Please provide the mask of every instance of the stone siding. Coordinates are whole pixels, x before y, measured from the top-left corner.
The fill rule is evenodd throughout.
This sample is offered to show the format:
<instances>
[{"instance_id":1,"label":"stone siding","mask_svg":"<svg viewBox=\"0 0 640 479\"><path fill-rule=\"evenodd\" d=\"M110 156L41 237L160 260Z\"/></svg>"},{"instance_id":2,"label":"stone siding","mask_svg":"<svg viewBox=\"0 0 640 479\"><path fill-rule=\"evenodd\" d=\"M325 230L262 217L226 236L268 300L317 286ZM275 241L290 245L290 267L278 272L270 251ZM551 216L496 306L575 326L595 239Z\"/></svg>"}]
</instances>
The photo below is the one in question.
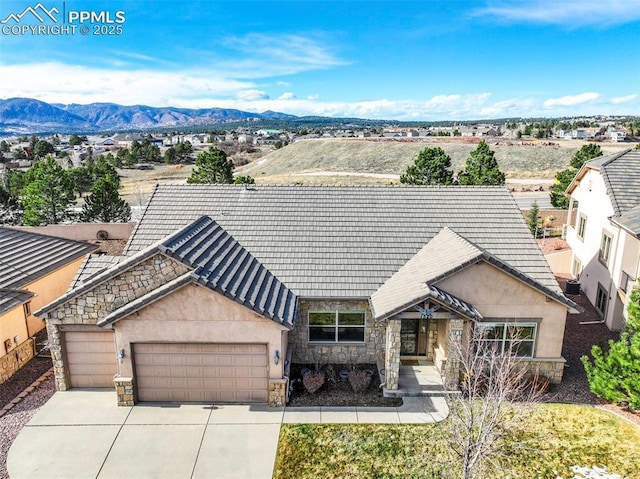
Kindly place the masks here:
<instances>
[{"instance_id":1,"label":"stone siding","mask_svg":"<svg viewBox=\"0 0 640 479\"><path fill-rule=\"evenodd\" d=\"M68 390L70 386L64 365L63 352L60 329L57 325L47 321L47 328L48 338L53 365L54 370L56 390L60 391L64 391Z\"/></svg>"},{"instance_id":2,"label":"stone siding","mask_svg":"<svg viewBox=\"0 0 640 479\"><path fill-rule=\"evenodd\" d=\"M133 378L117 377L114 380L114 385L116 390L118 406L133 406L135 401L134 397Z\"/></svg>"},{"instance_id":3,"label":"stone siding","mask_svg":"<svg viewBox=\"0 0 640 479\"><path fill-rule=\"evenodd\" d=\"M60 324L95 324L114 310L127 304L138 298L147 294L190 270L187 266L177 262L168 257L161 254L149 258L92 289L76 297L49 313L48 322Z\"/></svg>"},{"instance_id":4,"label":"stone siding","mask_svg":"<svg viewBox=\"0 0 640 479\"><path fill-rule=\"evenodd\" d=\"M391 390L398 390L401 344L401 319L389 319L386 328L386 344L385 367L386 389Z\"/></svg>"},{"instance_id":5,"label":"stone siding","mask_svg":"<svg viewBox=\"0 0 640 479\"><path fill-rule=\"evenodd\" d=\"M7 380L29 361L34 355L34 340L30 338L9 352L4 356L0 358L0 384L4 383Z\"/></svg>"},{"instance_id":6,"label":"stone siding","mask_svg":"<svg viewBox=\"0 0 640 479\"><path fill-rule=\"evenodd\" d=\"M295 327L289 334L289 346L292 350L292 363L313 364L317 362L321 364L375 364L378 356L384 354L385 330L384 323L374 323L369 306L368 300L322 300L300 299L298 305ZM308 343L308 311L338 311L356 310L365 311L365 343Z\"/></svg>"},{"instance_id":7,"label":"stone siding","mask_svg":"<svg viewBox=\"0 0 640 479\"><path fill-rule=\"evenodd\" d=\"M530 375L538 374L546 377L554 384L559 384L562 379L566 360L563 358L523 358L520 364L525 365Z\"/></svg>"},{"instance_id":8,"label":"stone siding","mask_svg":"<svg viewBox=\"0 0 640 479\"><path fill-rule=\"evenodd\" d=\"M285 377L285 379L273 379L269 380L269 407L285 407L287 400L288 381Z\"/></svg>"},{"instance_id":9,"label":"stone siding","mask_svg":"<svg viewBox=\"0 0 640 479\"><path fill-rule=\"evenodd\" d=\"M447 324L447 359L444 365L444 371L441 372L446 390L458 390L460 377L460 364L459 353L462 349L462 338L464 326L464 320L457 318L451 318Z\"/></svg>"},{"instance_id":10,"label":"stone siding","mask_svg":"<svg viewBox=\"0 0 640 479\"><path fill-rule=\"evenodd\" d=\"M64 364L64 350L58 325L94 325L114 310L152 291L187 272L191 269L162 254L156 254L88 291L72 299L49 313L47 320L47 329L55 375L56 389L62 391L67 390L70 386Z\"/></svg>"}]
</instances>

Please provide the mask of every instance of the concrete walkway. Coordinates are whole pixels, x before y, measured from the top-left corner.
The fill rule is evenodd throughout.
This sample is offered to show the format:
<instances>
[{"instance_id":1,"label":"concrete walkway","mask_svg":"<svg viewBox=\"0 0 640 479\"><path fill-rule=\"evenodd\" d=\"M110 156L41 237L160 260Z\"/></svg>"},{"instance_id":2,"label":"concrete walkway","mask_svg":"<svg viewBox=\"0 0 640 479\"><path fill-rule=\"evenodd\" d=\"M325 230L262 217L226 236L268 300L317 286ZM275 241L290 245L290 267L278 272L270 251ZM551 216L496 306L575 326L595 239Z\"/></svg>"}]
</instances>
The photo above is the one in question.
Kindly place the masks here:
<instances>
[{"instance_id":1,"label":"concrete walkway","mask_svg":"<svg viewBox=\"0 0 640 479\"><path fill-rule=\"evenodd\" d=\"M281 423L429 423L444 419L448 412L443 398L407 398L403 406L396 408L334 408L328 407L306 408L269 408L265 405L143 404L132 407L117 407L115 393L110 390L72 390L55 394L22 430L9 451L7 466L11 479L98 478L189 478L271 478L276 455Z\"/></svg>"}]
</instances>

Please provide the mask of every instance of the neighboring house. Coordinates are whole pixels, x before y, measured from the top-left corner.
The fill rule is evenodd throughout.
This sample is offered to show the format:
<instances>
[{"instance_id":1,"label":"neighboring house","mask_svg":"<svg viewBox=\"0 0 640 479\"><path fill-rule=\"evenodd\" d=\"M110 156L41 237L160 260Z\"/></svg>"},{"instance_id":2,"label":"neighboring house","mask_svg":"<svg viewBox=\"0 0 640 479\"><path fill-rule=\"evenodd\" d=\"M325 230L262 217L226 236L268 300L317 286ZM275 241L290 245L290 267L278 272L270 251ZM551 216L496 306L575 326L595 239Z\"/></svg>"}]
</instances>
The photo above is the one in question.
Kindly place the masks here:
<instances>
[{"instance_id":1,"label":"neighboring house","mask_svg":"<svg viewBox=\"0 0 640 479\"><path fill-rule=\"evenodd\" d=\"M119 405L142 401L250 401L284 405L288 392L288 364L380 364L386 392L398 390L401 357L432 361L448 387L457 388L459 374L454 345L469 336L475 324L487 331L499 348L508 347L515 331L521 334L523 363L557 383L561 380L565 363L561 353L567 311L575 311L576 305L564 297L508 189L493 187L343 187L207 185L157 185L120 261L93 269L72 290L36 313L47 319L58 389L116 385ZM69 356L68 351L82 337L91 356Z\"/></svg>"},{"instance_id":2,"label":"neighboring house","mask_svg":"<svg viewBox=\"0 0 640 479\"><path fill-rule=\"evenodd\" d=\"M624 142L626 138L626 133L625 131L617 130L613 130L615 131L611 131L610 135L611 141L616 142Z\"/></svg>"},{"instance_id":3,"label":"neighboring house","mask_svg":"<svg viewBox=\"0 0 640 479\"><path fill-rule=\"evenodd\" d=\"M624 328L628 296L638 277L640 258L640 150L626 150L611 155L599 157L584 164L567 189L570 201L566 239L573 251L571 272L580 282L582 289L610 329L617 330Z\"/></svg>"},{"instance_id":4,"label":"neighboring house","mask_svg":"<svg viewBox=\"0 0 640 479\"><path fill-rule=\"evenodd\" d=\"M33 335L45 328L45 322L40 318L33 316L33 312L55 299L65 292L87 253L95 250L96 246L75 241L0 227L0 383L4 382L33 357L35 350Z\"/></svg>"}]
</instances>

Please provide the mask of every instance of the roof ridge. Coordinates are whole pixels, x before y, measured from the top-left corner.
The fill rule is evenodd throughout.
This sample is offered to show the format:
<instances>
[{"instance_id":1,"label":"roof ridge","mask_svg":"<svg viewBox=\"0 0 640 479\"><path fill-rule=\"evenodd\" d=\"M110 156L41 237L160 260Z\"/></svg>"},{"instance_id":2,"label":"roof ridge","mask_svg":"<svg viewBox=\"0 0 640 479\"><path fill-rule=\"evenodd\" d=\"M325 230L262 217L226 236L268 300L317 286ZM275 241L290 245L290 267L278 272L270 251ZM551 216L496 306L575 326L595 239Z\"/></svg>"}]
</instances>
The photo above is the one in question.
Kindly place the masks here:
<instances>
[{"instance_id":1,"label":"roof ridge","mask_svg":"<svg viewBox=\"0 0 640 479\"><path fill-rule=\"evenodd\" d=\"M136 234L138 229L142 223L148 211L148 207L156 193L161 183L156 183L152 191L151 195L150 195L142 212L142 214L132 232L123 251L123 256L128 256L131 243Z\"/></svg>"},{"instance_id":2,"label":"roof ridge","mask_svg":"<svg viewBox=\"0 0 640 479\"><path fill-rule=\"evenodd\" d=\"M618 216L624 213L621 206L620 207L620 202L617 196L610 179L606 167L610 165L615 161L627 154L633 151L631 148L627 149L612 155L610 155L611 157L600 165L600 172L602 176L604 182L614 210L614 216Z\"/></svg>"}]
</instances>

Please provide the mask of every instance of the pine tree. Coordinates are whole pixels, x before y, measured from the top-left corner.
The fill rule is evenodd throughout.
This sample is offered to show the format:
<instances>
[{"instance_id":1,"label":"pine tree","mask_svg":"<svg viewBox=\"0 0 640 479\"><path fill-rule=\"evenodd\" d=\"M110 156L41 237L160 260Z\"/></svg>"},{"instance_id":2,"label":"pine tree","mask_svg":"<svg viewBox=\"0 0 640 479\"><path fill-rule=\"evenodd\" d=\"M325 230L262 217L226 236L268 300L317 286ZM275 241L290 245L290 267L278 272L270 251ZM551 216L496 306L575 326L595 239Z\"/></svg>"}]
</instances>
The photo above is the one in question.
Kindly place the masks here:
<instances>
[{"instance_id":1,"label":"pine tree","mask_svg":"<svg viewBox=\"0 0 640 479\"><path fill-rule=\"evenodd\" d=\"M420 151L413 165L408 166L406 171L400 178L400 182L404 184L421 185L449 185L453 184L453 174L450 169L451 165L451 159L441 147L428 147Z\"/></svg>"},{"instance_id":2,"label":"pine tree","mask_svg":"<svg viewBox=\"0 0 640 479\"><path fill-rule=\"evenodd\" d=\"M575 168L577 170L581 168L585 162L600 156L602 155L602 151L599 145L593 143L589 143L584 145L575 153L570 162L571 167Z\"/></svg>"},{"instance_id":3,"label":"pine tree","mask_svg":"<svg viewBox=\"0 0 640 479\"><path fill-rule=\"evenodd\" d=\"M505 176L500 170L494 153L483 139L475 149L471 151L466 161L465 169L458 174L458 182L462 185L505 185Z\"/></svg>"},{"instance_id":4,"label":"pine tree","mask_svg":"<svg viewBox=\"0 0 640 479\"><path fill-rule=\"evenodd\" d=\"M526 218L527 224L534 238L538 238L538 223L539 209L538 205L536 201L534 201L531 206Z\"/></svg>"},{"instance_id":5,"label":"pine tree","mask_svg":"<svg viewBox=\"0 0 640 479\"><path fill-rule=\"evenodd\" d=\"M627 331L623 332L619 341L610 340L608 351L596 345L592 347L591 352L593 363L586 355L581 358L586 371L591 391L598 396L618 404L626 405L633 410L640 410L640 288L635 288L631 294L628 307Z\"/></svg>"},{"instance_id":6,"label":"pine tree","mask_svg":"<svg viewBox=\"0 0 640 479\"><path fill-rule=\"evenodd\" d=\"M81 216L83 221L88 222L126 222L130 220L131 216L131 207L119 196L118 189L118 182L111 175L107 175L98 179L93 185L91 194L85 200L85 204Z\"/></svg>"},{"instance_id":7,"label":"pine tree","mask_svg":"<svg viewBox=\"0 0 640 479\"><path fill-rule=\"evenodd\" d=\"M227 156L225 152L213 146L206 151L199 153L195 162L195 167L186 183L204 183L208 184L215 183L222 183L229 184L233 183L233 172L234 164Z\"/></svg>"},{"instance_id":8,"label":"pine tree","mask_svg":"<svg viewBox=\"0 0 640 479\"><path fill-rule=\"evenodd\" d=\"M24 224L30 226L37 226L49 224L58 224L69 217L68 209L75 201L75 191L73 179L69 171L62 168L55 159L48 157L35 163L28 171L25 179L28 183L22 191L24 212L23 219Z\"/></svg>"}]
</instances>

